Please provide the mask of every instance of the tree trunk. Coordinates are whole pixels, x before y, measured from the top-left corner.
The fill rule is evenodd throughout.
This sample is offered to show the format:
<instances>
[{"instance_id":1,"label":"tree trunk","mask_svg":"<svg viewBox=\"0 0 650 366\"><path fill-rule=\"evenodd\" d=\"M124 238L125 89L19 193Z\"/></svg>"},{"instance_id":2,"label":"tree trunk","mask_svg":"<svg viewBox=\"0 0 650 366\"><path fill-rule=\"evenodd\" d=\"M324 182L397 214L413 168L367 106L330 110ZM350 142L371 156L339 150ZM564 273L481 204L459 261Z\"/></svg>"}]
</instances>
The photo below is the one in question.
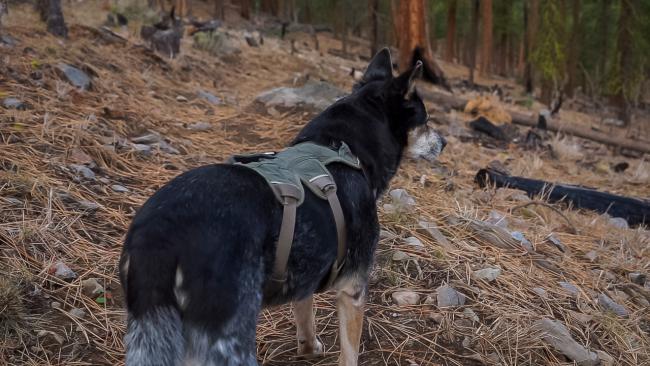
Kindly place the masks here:
<instances>
[{"instance_id":1,"label":"tree trunk","mask_svg":"<svg viewBox=\"0 0 650 366\"><path fill-rule=\"evenodd\" d=\"M524 0L524 16L525 38L524 36L525 43L524 47L525 59L525 66L524 75L525 89L528 94L532 94L534 91L534 84L532 64L531 56L535 41L536 35L536 31L539 25L539 0Z\"/></svg>"},{"instance_id":2,"label":"tree trunk","mask_svg":"<svg viewBox=\"0 0 650 366\"><path fill-rule=\"evenodd\" d=\"M379 48L379 0L368 0L369 10L370 32L371 43L370 57L374 56L378 52Z\"/></svg>"},{"instance_id":3,"label":"tree trunk","mask_svg":"<svg viewBox=\"0 0 650 366\"><path fill-rule=\"evenodd\" d=\"M225 1L227 0L213 0L215 1L215 5L214 9L215 15L214 13L215 18L222 20L225 20Z\"/></svg>"},{"instance_id":4,"label":"tree trunk","mask_svg":"<svg viewBox=\"0 0 650 366\"><path fill-rule=\"evenodd\" d=\"M481 0L482 26L482 39L481 66L480 70L482 74L487 74L490 70L492 58L492 43L493 21L492 0Z\"/></svg>"},{"instance_id":5,"label":"tree trunk","mask_svg":"<svg viewBox=\"0 0 650 366\"><path fill-rule=\"evenodd\" d=\"M632 77L634 64L632 58L634 57L632 47L633 37L631 24L634 22L634 12L632 0L620 0L621 6L618 28L617 62L618 62L617 68L620 75L618 76L620 81L619 90L615 98L616 103L619 108L619 118L628 125L631 118L629 87L633 82Z\"/></svg>"},{"instance_id":6,"label":"tree trunk","mask_svg":"<svg viewBox=\"0 0 650 366\"><path fill-rule=\"evenodd\" d=\"M46 22L48 32L56 36L66 38L68 31L67 27L65 23L60 0L38 0L36 4L41 20Z\"/></svg>"},{"instance_id":7,"label":"tree trunk","mask_svg":"<svg viewBox=\"0 0 650 366\"><path fill-rule=\"evenodd\" d=\"M399 67L401 71L405 71L414 65L417 60L423 62L423 75L424 79L449 89L444 74L434 60L427 34L426 15L424 0L401 0L395 16L397 35L397 43L399 51Z\"/></svg>"},{"instance_id":8,"label":"tree trunk","mask_svg":"<svg viewBox=\"0 0 650 366\"><path fill-rule=\"evenodd\" d=\"M601 82L605 80L605 76L607 73L607 63L609 56L609 24L612 20L610 18L611 0L602 0L601 7L599 23L599 27L601 31L600 36L600 44L601 48L600 57L599 74Z\"/></svg>"},{"instance_id":9,"label":"tree trunk","mask_svg":"<svg viewBox=\"0 0 650 366\"><path fill-rule=\"evenodd\" d=\"M574 0L572 10L572 29L568 46L567 78L567 82L565 90L567 96L572 97L576 86L578 69L577 68L578 60L580 52L579 52L581 41L581 21L580 16L581 4L581 0Z\"/></svg>"},{"instance_id":10,"label":"tree trunk","mask_svg":"<svg viewBox=\"0 0 650 366\"><path fill-rule=\"evenodd\" d=\"M249 20L251 19L252 5L252 0L239 0L240 12L241 17L245 19Z\"/></svg>"},{"instance_id":11,"label":"tree trunk","mask_svg":"<svg viewBox=\"0 0 650 366\"><path fill-rule=\"evenodd\" d=\"M469 68L469 82L472 86L475 82L474 78L474 74L476 66L476 53L478 34L478 26L480 10L480 0L473 0L472 3L473 8L472 13L471 28L469 38L469 55L470 59Z\"/></svg>"},{"instance_id":12,"label":"tree trunk","mask_svg":"<svg viewBox=\"0 0 650 366\"><path fill-rule=\"evenodd\" d=\"M457 0L449 0L448 3L447 24L446 45L445 60L448 62L452 62L455 56L455 50L456 26Z\"/></svg>"}]
</instances>

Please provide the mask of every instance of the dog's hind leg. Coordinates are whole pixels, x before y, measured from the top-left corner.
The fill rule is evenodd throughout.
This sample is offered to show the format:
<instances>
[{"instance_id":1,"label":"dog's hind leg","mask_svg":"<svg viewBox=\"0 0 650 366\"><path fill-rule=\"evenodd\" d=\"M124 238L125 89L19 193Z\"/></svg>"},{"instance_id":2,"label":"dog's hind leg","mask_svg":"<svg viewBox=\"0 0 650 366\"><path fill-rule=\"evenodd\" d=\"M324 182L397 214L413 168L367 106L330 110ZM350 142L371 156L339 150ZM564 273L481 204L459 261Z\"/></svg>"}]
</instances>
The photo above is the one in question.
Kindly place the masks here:
<instances>
[{"instance_id":1,"label":"dog's hind leg","mask_svg":"<svg viewBox=\"0 0 650 366\"><path fill-rule=\"evenodd\" d=\"M298 355L305 357L320 355L323 351L323 345L317 338L315 332L315 325L313 305L313 295L311 295L302 300L293 302L293 309L296 325L296 333L298 345Z\"/></svg>"},{"instance_id":2,"label":"dog's hind leg","mask_svg":"<svg viewBox=\"0 0 650 366\"><path fill-rule=\"evenodd\" d=\"M357 366L359 347L363 322L363 316L365 301L365 286L357 278L344 282L342 286L338 286L337 299L337 306L339 321L339 328L341 348L341 352L339 358L339 366Z\"/></svg>"}]
</instances>

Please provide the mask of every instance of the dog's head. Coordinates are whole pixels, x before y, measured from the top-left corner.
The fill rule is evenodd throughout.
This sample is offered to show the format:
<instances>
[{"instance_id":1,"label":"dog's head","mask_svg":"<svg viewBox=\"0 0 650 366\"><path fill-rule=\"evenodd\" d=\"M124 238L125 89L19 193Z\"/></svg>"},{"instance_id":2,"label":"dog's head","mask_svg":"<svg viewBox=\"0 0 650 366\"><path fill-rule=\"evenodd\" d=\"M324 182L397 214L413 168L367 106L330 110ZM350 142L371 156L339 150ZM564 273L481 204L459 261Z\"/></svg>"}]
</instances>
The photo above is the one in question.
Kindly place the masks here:
<instances>
[{"instance_id":1,"label":"dog's head","mask_svg":"<svg viewBox=\"0 0 650 366\"><path fill-rule=\"evenodd\" d=\"M415 87L416 81L422 74L422 63L418 61L415 66L396 77L393 77L391 56L388 49L384 48L375 55L367 68L361 81L354 86L354 93L366 100L376 108L382 111L386 115L392 133L399 143L407 148L407 154L414 158L423 158L432 162L438 157L446 145L445 139L427 125L428 115L426 108Z\"/></svg>"}]
</instances>

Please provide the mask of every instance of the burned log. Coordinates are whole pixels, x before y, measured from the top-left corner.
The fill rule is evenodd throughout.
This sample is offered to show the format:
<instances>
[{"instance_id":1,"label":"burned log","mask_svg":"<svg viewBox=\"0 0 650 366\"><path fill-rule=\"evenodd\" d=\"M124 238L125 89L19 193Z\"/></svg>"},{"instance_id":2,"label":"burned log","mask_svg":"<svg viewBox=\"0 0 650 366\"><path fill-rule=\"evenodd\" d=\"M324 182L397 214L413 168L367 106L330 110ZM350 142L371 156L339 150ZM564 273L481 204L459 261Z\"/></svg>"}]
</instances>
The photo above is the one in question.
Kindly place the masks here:
<instances>
[{"instance_id":1,"label":"burned log","mask_svg":"<svg viewBox=\"0 0 650 366\"><path fill-rule=\"evenodd\" d=\"M631 226L644 225L650 225L650 202L645 200L611 194L584 187L564 184L556 184L544 181L508 175L489 168L479 170L474 180L482 187L489 185L496 185L496 187L505 187L523 190L531 197L538 195L548 197L549 202L562 202L571 203L573 207L591 210L601 213L606 213L614 217L623 217Z\"/></svg>"},{"instance_id":2,"label":"burned log","mask_svg":"<svg viewBox=\"0 0 650 366\"><path fill-rule=\"evenodd\" d=\"M469 125L472 129L485 134L495 139L502 141L510 141L510 138L506 134L499 126L495 125L486 118L481 116L475 120L470 122Z\"/></svg>"}]
</instances>

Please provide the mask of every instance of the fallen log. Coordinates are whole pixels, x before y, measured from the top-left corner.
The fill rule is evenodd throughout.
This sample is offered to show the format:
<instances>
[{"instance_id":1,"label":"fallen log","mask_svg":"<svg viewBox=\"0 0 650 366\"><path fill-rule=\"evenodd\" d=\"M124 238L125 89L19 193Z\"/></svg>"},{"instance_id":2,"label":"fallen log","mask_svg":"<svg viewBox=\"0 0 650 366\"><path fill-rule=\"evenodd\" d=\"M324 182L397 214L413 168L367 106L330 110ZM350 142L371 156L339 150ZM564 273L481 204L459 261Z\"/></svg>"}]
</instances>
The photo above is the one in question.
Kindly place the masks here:
<instances>
[{"instance_id":1,"label":"fallen log","mask_svg":"<svg viewBox=\"0 0 650 366\"><path fill-rule=\"evenodd\" d=\"M565 121L564 123L556 118L546 121L548 130L573 135L609 145L637 151L643 153L650 153L650 144L647 142L612 136L602 132L582 128ZM446 108L463 111L468 101L468 99L444 93L418 89L419 95L426 100L440 105ZM533 127L538 125L538 116L535 114L529 114L511 110L506 110L512 116L512 122L516 124Z\"/></svg>"},{"instance_id":2,"label":"fallen log","mask_svg":"<svg viewBox=\"0 0 650 366\"><path fill-rule=\"evenodd\" d=\"M551 202L564 202L571 203L574 207L586 209L602 213L606 213L614 217L621 217L627 220L628 224L632 226L643 225L650 225L650 202L644 200L611 194L583 187L563 184L556 184L544 181L508 175L489 168L479 170L474 180L482 187L493 185L517 189L525 191L531 198L538 195L545 197Z\"/></svg>"}]
</instances>

